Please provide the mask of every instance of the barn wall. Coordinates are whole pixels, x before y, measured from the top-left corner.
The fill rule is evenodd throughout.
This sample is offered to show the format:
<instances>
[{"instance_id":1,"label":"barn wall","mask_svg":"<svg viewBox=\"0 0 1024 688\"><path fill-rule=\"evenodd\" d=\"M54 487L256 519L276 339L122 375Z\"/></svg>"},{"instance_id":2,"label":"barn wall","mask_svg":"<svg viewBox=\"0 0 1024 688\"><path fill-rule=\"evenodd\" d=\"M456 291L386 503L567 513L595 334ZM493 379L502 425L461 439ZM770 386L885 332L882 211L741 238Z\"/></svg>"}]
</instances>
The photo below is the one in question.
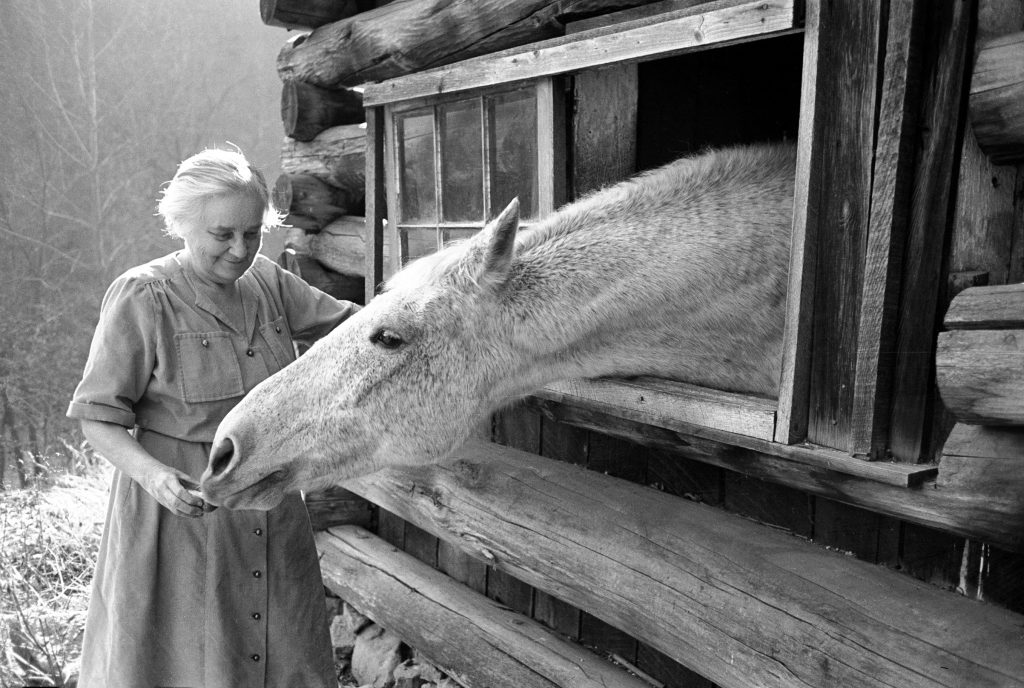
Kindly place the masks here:
<instances>
[{"instance_id":1,"label":"barn wall","mask_svg":"<svg viewBox=\"0 0 1024 688\"><path fill-rule=\"evenodd\" d=\"M940 586L1024 613L1024 556L729 471L685 458L684 453L642 446L628 440L561 422L557 405L528 400L495 415L489 433L494 442L575 464L740 514ZM749 86L733 95L705 86L753 59L762 47L749 47L641 65L639 75L625 74L640 84L636 165L641 170L705 145L793 137L796 111L791 102L799 93L799 81L782 79L765 84L754 75ZM941 193L951 198L947 222L931 229L943 252L931 345L941 317L956 290L968 284L1024 281L1024 167L992 166L978 149L968 126L961 122L954 137L950 178L955 184ZM411 524L381 509L377 519L377 532L388 541L473 588L605 654L614 654L670 687L713 686L707 680L628 635L584 612L471 558ZM917 435L908 441L918 452L940 447L951 425L932 386L919 418L903 421ZM769 60L777 74L799 66L798 43L787 37L759 61ZM685 99L673 99L672 72L691 74ZM751 110L748 102L739 107L733 97L764 103L763 118L743 118L736 114ZM934 42L951 34L934 33L930 59L939 60ZM926 99L919 117L928 122L928 107L939 107ZM1004 16L991 24L1010 30ZM587 178L576 158L577 180ZM718 117L701 118L699 108ZM588 190L585 185L574 187L579 194Z\"/></svg>"}]
</instances>

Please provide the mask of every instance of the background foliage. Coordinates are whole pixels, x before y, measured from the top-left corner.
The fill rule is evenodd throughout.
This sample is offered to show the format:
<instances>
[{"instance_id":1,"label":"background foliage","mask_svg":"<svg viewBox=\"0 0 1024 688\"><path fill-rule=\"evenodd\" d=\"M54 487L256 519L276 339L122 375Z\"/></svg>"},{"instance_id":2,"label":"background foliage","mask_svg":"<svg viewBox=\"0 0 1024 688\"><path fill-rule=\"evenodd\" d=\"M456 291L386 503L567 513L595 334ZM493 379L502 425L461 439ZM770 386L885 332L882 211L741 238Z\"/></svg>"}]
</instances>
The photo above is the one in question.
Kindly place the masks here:
<instances>
[{"instance_id":1,"label":"background foliage","mask_svg":"<svg viewBox=\"0 0 1024 688\"><path fill-rule=\"evenodd\" d=\"M81 372L104 289L122 270L177 248L163 233L154 212L157 192L181 160L205 146L236 143L273 178L282 134L278 110L280 87L274 63L285 32L261 25L257 0L180 0L171 4L144 0L6 0L0 25L0 229L0 485L25 485L43 476L47 467L70 467L77 429L63 415Z\"/></svg>"}]
</instances>

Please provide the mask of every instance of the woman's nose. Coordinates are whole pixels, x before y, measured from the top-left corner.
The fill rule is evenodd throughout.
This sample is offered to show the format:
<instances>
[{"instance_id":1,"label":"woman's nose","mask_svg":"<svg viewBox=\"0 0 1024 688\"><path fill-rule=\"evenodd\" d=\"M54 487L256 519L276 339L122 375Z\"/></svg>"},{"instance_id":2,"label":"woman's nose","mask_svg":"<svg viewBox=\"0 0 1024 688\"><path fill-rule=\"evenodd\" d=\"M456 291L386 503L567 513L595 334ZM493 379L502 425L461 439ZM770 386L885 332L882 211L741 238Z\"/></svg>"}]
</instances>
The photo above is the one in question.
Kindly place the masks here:
<instances>
[{"instance_id":1,"label":"woman's nose","mask_svg":"<svg viewBox=\"0 0 1024 688\"><path fill-rule=\"evenodd\" d=\"M232 256L241 259L246 257L247 253L247 248L244 236L240 235L235 235L231 240L229 250Z\"/></svg>"}]
</instances>

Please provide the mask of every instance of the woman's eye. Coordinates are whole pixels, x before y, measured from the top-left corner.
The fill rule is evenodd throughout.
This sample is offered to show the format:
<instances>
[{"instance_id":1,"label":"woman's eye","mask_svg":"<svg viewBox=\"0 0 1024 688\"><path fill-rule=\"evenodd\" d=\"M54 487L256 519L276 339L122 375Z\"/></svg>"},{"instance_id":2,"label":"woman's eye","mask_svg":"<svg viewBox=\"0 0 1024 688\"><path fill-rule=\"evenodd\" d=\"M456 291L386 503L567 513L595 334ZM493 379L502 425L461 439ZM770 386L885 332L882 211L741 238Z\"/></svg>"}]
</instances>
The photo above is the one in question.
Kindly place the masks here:
<instances>
[{"instance_id":1,"label":"woman's eye","mask_svg":"<svg viewBox=\"0 0 1024 688\"><path fill-rule=\"evenodd\" d=\"M382 328L374 333L371 337L371 342L376 345L380 346L387 349L397 349L405 342L399 334L386 328Z\"/></svg>"}]
</instances>

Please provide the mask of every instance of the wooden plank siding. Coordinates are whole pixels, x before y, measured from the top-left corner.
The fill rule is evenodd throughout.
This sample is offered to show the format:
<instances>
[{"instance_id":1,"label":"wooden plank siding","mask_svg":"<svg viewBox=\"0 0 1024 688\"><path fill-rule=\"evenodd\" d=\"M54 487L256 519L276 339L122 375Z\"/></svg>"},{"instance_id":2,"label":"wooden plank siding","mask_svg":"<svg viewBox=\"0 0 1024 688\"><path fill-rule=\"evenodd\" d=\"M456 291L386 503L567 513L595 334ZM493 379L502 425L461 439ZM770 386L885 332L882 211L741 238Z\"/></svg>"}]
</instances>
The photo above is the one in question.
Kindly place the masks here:
<instances>
[{"instance_id":1,"label":"wooden plank siding","mask_svg":"<svg viewBox=\"0 0 1024 688\"><path fill-rule=\"evenodd\" d=\"M903 273L896 346L896 363L893 376L890 428L890 449L894 459L911 462L932 460L939 449L940 440L929 436L932 410L936 395L933 377L936 323L945 285L941 275L942 262L949 232L956 164L960 154L961 118L974 3L967 0L957 0L946 3L930 4L926 29L926 55L921 82L924 86L920 111L922 147L917 160Z\"/></svg>"},{"instance_id":2,"label":"wooden plank siding","mask_svg":"<svg viewBox=\"0 0 1024 688\"><path fill-rule=\"evenodd\" d=\"M367 86L364 92L364 105L371 106L485 87L497 82L523 81L594 68L622 62L631 62L703 48L710 44L722 44L779 35L797 30L800 20L798 4L792 0L718 0L698 6L607 27L598 28L532 44L529 51L517 48L467 60L450 67L442 67Z\"/></svg>"},{"instance_id":3,"label":"wooden plank siding","mask_svg":"<svg viewBox=\"0 0 1024 688\"><path fill-rule=\"evenodd\" d=\"M870 2L842 2L825 0L821 3L819 41L825 47L818 56L818 72L828 76L818 80L816 95L821 154L819 183L824 191L818 198L818 231L810 373L809 411L807 437L811 443L846 451L850 438L860 292L864 271L864 254L870 209L871 176L881 50L882 3Z\"/></svg>"},{"instance_id":4,"label":"wooden plank siding","mask_svg":"<svg viewBox=\"0 0 1024 688\"><path fill-rule=\"evenodd\" d=\"M1024 654L1005 651L1020 639L1021 616L996 608L982 606L904 576L840 555L756 523L582 468L493 445L471 443L448 464L385 470L345 483L347 487L501 569L599 617L726 688L819 685L866 686L1024 686Z\"/></svg>"},{"instance_id":5,"label":"wooden plank siding","mask_svg":"<svg viewBox=\"0 0 1024 688\"><path fill-rule=\"evenodd\" d=\"M878 133L875 147L869 224L860 297L849 453L871 459L884 459L888 449L889 387L895 356L895 328L898 311L900 281L917 136L915 113L917 109L923 30L923 0L893 0L889 6L883 78L881 89Z\"/></svg>"}]
</instances>

